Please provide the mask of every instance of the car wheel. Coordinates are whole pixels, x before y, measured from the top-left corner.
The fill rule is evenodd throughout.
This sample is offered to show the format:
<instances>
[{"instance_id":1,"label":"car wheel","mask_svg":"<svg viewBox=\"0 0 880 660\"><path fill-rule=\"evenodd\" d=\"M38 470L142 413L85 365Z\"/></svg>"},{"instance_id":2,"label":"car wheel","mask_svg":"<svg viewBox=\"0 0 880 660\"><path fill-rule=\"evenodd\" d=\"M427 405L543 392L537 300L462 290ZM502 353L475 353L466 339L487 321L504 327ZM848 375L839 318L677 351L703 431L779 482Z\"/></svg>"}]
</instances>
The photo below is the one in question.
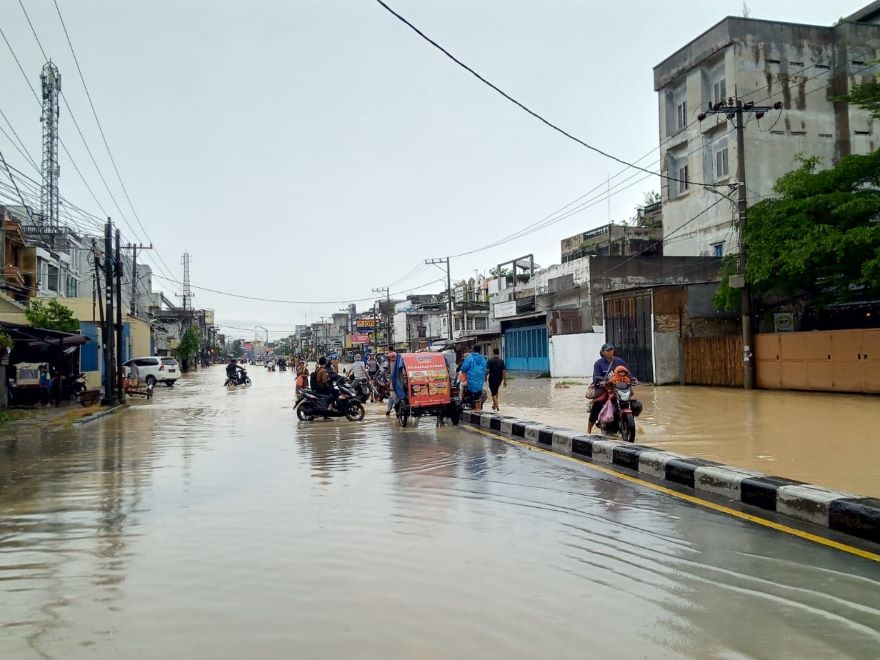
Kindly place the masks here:
<instances>
[{"instance_id":1,"label":"car wheel","mask_svg":"<svg viewBox=\"0 0 880 660\"><path fill-rule=\"evenodd\" d=\"M146 384L154 387L157 381L155 377L151 375L148 375L145 379Z\"/></svg>"},{"instance_id":2,"label":"car wheel","mask_svg":"<svg viewBox=\"0 0 880 660\"><path fill-rule=\"evenodd\" d=\"M164 384L168 387L173 387L175 383L175 381L171 380L173 381L165 381Z\"/></svg>"}]
</instances>

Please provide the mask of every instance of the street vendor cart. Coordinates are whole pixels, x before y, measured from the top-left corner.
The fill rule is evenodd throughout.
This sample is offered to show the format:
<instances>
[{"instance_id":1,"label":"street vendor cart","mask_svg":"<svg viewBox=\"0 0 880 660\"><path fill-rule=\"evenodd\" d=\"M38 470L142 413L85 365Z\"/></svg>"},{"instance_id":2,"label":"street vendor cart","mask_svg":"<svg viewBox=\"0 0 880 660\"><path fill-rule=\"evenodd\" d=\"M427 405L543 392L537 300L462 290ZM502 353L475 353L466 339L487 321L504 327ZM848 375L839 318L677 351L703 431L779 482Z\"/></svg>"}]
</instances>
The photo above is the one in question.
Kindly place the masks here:
<instances>
[{"instance_id":1,"label":"street vendor cart","mask_svg":"<svg viewBox=\"0 0 880 660\"><path fill-rule=\"evenodd\" d=\"M391 380L398 401L395 405L396 416L402 427L406 427L412 416L415 425L422 416L434 416L440 426L447 417L455 426L459 423L461 412L461 403L457 396L453 396L447 365L443 355L438 353L401 353L392 367Z\"/></svg>"}]
</instances>

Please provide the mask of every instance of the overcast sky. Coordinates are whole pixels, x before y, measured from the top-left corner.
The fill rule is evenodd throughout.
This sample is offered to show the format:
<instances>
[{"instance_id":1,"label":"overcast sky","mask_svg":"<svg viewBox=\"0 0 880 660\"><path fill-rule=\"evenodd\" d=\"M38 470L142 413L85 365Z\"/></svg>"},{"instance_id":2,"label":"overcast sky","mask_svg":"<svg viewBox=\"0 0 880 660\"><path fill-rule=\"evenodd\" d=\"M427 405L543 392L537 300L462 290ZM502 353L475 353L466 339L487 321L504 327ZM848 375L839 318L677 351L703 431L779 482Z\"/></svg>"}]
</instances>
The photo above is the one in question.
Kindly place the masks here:
<instances>
[{"instance_id":1,"label":"overcast sky","mask_svg":"<svg viewBox=\"0 0 880 660\"><path fill-rule=\"evenodd\" d=\"M100 138L52 0L24 0L44 48L62 71L63 91L110 188L133 230L121 218L64 108L61 115L61 136L99 201L129 238L154 243L175 279L181 278L181 253L192 253L192 285L258 297L289 300L332 301L372 297L371 288L389 285L399 293L445 276L421 261L481 247L537 222L590 190L600 193L622 167L559 136L479 83L423 41L373 0L276 0L269 2L169 0L58 0L104 130L147 238L128 207ZM739 3L698 1L597 3L584 0L388 0L389 4L497 85L577 136L619 156L655 169L658 158L657 104L651 68L727 15L742 13ZM532 252L543 267L560 261L559 239L609 222L608 202L598 203L541 231L452 262L455 280L472 276L506 260ZM301 305L250 302L195 289L197 306L216 309L218 322L248 328L258 324L280 331L338 310L342 303ZM39 165L40 157L39 109L5 44L0 44L1 107ZM748 3L752 17L827 25L863 6L867 1L753 0ZM37 89L43 59L17 0L0 0L0 25ZM626 181L611 199L610 217L617 221L631 217L647 191L660 190L656 179ZM63 197L98 216L104 215L63 155L60 184ZM15 167L39 179L32 167L0 133L0 149ZM156 278L153 286L171 296L181 288ZM419 293L438 291L445 282L417 289ZM229 334L252 337L254 332L229 330ZM630 170L612 181L612 186L633 174Z\"/></svg>"}]
</instances>

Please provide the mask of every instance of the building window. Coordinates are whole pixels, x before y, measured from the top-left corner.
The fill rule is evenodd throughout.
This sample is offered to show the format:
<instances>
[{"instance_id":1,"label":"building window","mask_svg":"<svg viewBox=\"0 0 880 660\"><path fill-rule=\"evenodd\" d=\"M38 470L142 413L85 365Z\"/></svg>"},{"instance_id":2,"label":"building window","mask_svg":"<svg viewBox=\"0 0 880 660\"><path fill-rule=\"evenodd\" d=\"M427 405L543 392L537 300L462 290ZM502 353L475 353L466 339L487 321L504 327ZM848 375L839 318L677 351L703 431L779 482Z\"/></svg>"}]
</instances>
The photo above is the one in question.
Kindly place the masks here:
<instances>
[{"instance_id":1,"label":"building window","mask_svg":"<svg viewBox=\"0 0 880 660\"><path fill-rule=\"evenodd\" d=\"M68 275L67 279L66 296L70 298L76 298L78 295L78 283L76 279L72 276Z\"/></svg>"},{"instance_id":2,"label":"building window","mask_svg":"<svg viewBox=\"0 0 880 660\"><path fill-rule=\"evenodd\" d=\"M482 316L477 316L474 320L474 330L486 330L488 327L488 321L486 317Z\"/></svg>"},{"instance_id":3,"label":"building window","mask_svg":"<svg viewBox=\"0 0 880 660\"><path fill-rule=\"evenodd\" d=\"M687 101L683 100L678 104L677 109L677 128L681 129L687 127Z\"/></svg>"},{"instance_id":4,"label":"building window","mask_svg":"<svg viewBox=\"0 0 880 660\"><path fill-rule=\"evenodd\" d=\"M713 257L720 257L724 256L723 252L723 248L724 242L712 244L713 252Z\"/></svg>"},{"instance_id":5,"label":"building window","mask_svg":"<svg viewBox=\"0 0 880 660\"><path fill-rule=\"evenodd\" d=\"M688 166L686 165L678 169L678 190L679 194L683 194L688 188Z\"/></svg>"},{"instance_id":6,"label":"building window","mask_svg":"<svg viewBox=\"0 0 880 660\"><path fill-rule=\"evenodd\" d=\"M47 264L47 289L51 291L58 292L59 290L59 271L58 267L51 264Z\"/></svg>"},{"instance_id":7,"label":"building window","mask_svg":"<svg viewBox=\"0 0 880 660\"><path fill-rule=\"evenodd\" d=\"M715 171L716 179L721 179L729 176L729 167L728 146L723 146L725 147L716 150L715 155Z\"/></svg>"},{"instance_id":8,"label":"building window","mask_svg":"<svg viewBox=\"0 0 880 660\"><path fill-rule=\"evenodd\" d=\"M454 320L454 331L460 331L461 329L461 317L455 317Z\"/></svg>"},{"instance_id":9,"label":"building window","mask_svg":"<svg viewBox=\"0 0 880 660\"><path fill-rule=\"evenodd\" d=\"M722 105L726 103L726 99L727 95L726 90L726 82L724 78L722 78L713 84L713 103L716 104L721 103Z\"/></svg>"}]
</instances>

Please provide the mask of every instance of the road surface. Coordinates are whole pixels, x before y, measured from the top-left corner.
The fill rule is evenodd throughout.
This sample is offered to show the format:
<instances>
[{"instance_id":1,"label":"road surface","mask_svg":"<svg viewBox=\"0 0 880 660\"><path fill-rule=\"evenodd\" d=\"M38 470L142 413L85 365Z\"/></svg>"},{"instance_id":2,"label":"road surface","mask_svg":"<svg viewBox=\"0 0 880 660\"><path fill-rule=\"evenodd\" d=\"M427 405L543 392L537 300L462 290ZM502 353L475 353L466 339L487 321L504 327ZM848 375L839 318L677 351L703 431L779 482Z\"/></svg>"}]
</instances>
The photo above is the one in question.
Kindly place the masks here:
<instances>
[{"instance_id":1,"label":"road surface","mask_svg":"<svg viewBox=\"0 0 880 660\"><path fill-rule=\"evenodd\" d=\"M456 427L401 429L373 405L364 422L297 422L292 409L292 374L252 369L253 388L227 393L221 366L186 377L172 390L159 387L153 401L74 430L56 433L26 432L0 437L0 658L521 658L646 657L869 658L880 650L880 564L709 510L584 467Z\"/></svg>"}]
</instances>

